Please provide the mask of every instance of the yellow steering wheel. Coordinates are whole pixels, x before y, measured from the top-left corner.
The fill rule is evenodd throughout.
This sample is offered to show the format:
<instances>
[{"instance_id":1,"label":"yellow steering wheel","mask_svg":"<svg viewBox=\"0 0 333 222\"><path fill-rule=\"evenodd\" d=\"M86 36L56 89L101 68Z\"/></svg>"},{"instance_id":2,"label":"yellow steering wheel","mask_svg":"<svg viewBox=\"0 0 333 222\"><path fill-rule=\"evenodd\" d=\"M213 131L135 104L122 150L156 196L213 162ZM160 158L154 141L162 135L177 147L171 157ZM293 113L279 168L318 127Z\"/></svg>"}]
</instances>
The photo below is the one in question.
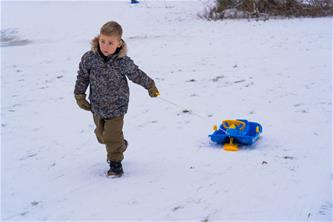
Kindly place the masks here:
<instances>
[{"instance_id":1,"label":"yellow steering wheel","mask_svg":"<svg viewBox=\"0 0 333 222\"><path fill-rule=\"evenodd\" d=\"M224 120L222 123L223 127L226 129L236 129L236 126L241 128L238 129L243 130L245 128L246 124L244 122L236 120Z\"/></svg>"}]
</instances>

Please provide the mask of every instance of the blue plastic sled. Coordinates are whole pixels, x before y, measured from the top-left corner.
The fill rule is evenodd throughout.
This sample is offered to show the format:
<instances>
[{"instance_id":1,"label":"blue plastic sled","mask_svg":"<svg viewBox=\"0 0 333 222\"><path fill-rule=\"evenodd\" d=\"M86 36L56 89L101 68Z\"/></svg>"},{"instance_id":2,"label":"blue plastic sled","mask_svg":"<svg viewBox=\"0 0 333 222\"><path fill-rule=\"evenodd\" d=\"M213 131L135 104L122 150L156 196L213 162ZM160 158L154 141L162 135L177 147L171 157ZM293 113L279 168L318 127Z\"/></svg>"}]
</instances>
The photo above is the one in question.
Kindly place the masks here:
<instances>
[{"instance_id":1,"label":"blue plastic sled","mask_svg":"<svg viewBox=\"0 0 333 222\"><path fill-rule=\"evenodd\" d=\"M212 141L220 144L224 144L224 149L228 151L237 151L238 149L237 144L244 145L251 145L255 143L259 138L262 131L262 126L258 123L254 122L250 122L246 120L242 119L238 119L236 120L224 120L218 129L216 125L214 126L214 130L213 134L209 135Z\"/></svg>"}]
</instances>

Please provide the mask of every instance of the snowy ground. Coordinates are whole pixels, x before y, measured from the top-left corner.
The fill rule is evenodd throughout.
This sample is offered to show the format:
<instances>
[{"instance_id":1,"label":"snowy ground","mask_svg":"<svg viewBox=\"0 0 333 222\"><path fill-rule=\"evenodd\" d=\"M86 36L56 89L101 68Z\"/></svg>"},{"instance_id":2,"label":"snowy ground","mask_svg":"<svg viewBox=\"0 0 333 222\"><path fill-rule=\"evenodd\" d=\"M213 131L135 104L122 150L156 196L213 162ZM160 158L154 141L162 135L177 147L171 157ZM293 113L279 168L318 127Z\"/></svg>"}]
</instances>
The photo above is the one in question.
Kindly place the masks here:
<instances>
[{"instance_id":1,"label":"snowy ground","mask_svg":"<svg viewBox=\"0 0 333 222\"><path fill-rule=\"evenodd\" d=\"M242 20L210 22L198 18L196 14L204 9L203 1L191 2L147 1L134 6L124 2L26 2L2 2L1 81L1 220L9 220L209 220L332 220L332 87L332 18L277 20L259 22ZM94 127L91 114L78 109L73 98L73 90L79 61L82 54L89 49L89 40L98 34L100 26L111 19L123 25L125 39L129 46L129 56L157 82L162 98L151 99L143 88L132 83L129 112L126 116L124 133L130 144L124 162L125 175L119 179L108 179L104 175L107 170L104 147L97 142L93 133ZM255 146L230 153L211 143L208 137L213 125L227 119L244 118L262 123L264 131L262 137ZM183 113L189 109L193 113Z\"/></svg>"}]
</instances>

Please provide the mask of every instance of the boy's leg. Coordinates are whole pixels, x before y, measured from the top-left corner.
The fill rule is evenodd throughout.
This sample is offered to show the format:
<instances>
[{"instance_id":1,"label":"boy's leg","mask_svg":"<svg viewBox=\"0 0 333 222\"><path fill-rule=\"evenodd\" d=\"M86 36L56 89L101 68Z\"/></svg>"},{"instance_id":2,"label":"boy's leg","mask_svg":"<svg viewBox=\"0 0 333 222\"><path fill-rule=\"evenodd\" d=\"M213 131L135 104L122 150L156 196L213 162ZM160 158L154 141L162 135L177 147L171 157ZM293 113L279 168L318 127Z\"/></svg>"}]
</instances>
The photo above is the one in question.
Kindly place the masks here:
<instances>
[{"instance_id":1,"label":"boy's leg","mask_svg":"<svg viewBox=\"0 0 333 222\"><path fill-rule=\"evenodd\" d=\"M120 117L111 118L106 120L105 121L103 135L103 140L106 145L107 153L107 157L108 161L112 161L119 162L123 160L124 158L123 152L126 150L127 146L125 143L122 128L123 130L123 123L124 117L122 116Z\"/></svg>"},{"instance_id":2,"label":"boy's leg","mask_svg":"<svg viewBox=\"0 0 333 222\"><path fill-rule=\"evenodd\" d=\"M105 121L97 116L98 115L93 115L94 123L95 121L96 128L94 132L95 132L98 142L102 144L105 144L103 140L103 133L104 129Z\"/></svg>"}]
</instances>

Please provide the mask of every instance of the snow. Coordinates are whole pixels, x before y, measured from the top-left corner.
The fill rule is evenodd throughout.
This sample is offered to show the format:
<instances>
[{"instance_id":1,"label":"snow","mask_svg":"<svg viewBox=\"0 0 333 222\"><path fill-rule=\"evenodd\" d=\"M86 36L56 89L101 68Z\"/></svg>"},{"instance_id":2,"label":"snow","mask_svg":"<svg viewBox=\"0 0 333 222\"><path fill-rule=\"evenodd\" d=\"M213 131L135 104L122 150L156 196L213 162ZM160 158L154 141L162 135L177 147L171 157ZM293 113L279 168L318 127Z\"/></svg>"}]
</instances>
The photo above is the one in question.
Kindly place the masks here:
<instances>
[{"instance_id":1,"label":"snow","mask_svg":"<svg viewBox=\"0 0 333 222\"><path fill-rule=\"evenodd\" d=\"M127 2L2 2L1 86L1 219L5 221L50 220L183 220L199 221L234 220L332 220L332 18L309 18L260 21L234 20L213 22L200 19L197 15L212 1L143 1L135 6ZM73 97L73 90L79 61L83 53L89 49L89 41L97 34L102 24L110 20L117 20L123 27L125 40L129 47L129 56L156 81L162 97L152 99L141 86L130 83L131 93L129 111L125 118L124 135L130 143L123 162L125 173L122 178L110 179L104 176L108 169L104 146L98 144L93 132L94 126L91 114L78 108ZM241 148L239 152L226 152L208 139L214 124L219 124L223 119L243 118L261 123L263 127L262 137L254 146Z\"/></svg>"}]
</instances>

